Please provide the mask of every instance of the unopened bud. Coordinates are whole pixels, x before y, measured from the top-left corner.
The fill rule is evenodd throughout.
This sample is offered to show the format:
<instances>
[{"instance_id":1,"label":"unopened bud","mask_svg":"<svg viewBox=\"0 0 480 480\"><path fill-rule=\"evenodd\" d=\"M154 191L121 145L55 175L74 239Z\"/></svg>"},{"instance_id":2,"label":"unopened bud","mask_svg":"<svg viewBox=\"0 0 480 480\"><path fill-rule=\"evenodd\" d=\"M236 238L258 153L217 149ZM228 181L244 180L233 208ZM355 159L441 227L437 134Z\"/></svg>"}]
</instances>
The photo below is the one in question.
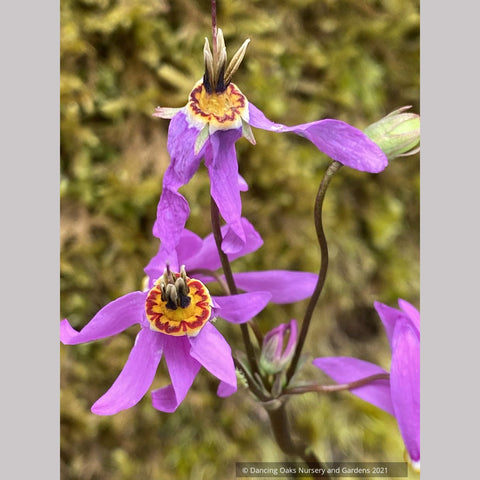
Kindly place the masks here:
<instances>
[{"instance_id":1,"label":"unopened bud","mask_svg":"<svg viewBox=\"0 0 480 480\"><path fill-rule=\"evenodd\" d=\"M297 325L296 320L292 319L288 324L281 324L270 331L265 335L262 346L262 350L260 358L260 368L267 374L276 374L283 370L289 363L293 356L297 340Z\"/></svg>"},{"instance_id":2,"label":"unopened bud","mask_svg":"<svg viewBox=\"0 0 480 480\"><path fill-rule=\"evenodd\" d=\"M406 156L416 154L420 149L419 145L420 139L420 115L413 113L404 113L412 106L404 106L392 112L378 121L368 126L363 132L380 147L389 160L401 156Z\"/></svg>"}]
</instances>

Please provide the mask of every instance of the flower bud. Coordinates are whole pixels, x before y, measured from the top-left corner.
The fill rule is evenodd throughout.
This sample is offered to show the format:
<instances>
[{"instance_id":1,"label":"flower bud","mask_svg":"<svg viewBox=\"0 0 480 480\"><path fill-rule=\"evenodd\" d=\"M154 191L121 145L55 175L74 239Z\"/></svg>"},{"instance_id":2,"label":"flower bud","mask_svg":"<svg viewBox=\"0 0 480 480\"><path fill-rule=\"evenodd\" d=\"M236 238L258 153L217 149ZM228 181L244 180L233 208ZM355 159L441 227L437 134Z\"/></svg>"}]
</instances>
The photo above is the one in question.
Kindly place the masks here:
<instances>
[{"instance_id":1,"label":"flower bud","mask_svg":"<svg viewBox=\"0 0 480 480\"><path fill-rule=\"evenodd\" d=\"M279 325L267 333L264 338L262 346L262 350L260 358L260 368L267 374L275 374L283 370L289 363L293 356L297 340L297 325L296 320L292 319L289 323Z\"/></svg>"},{"instance_id":2,"label":"flower bud","mask_svg":"<svg viewBox=\"0 0 480 480\"><path fill-rule=\"evenodd\" d=\"M380 147L390 161L399 156L406 156L415 154L421 149L417 146L420 140L420 115L413 113L403 113L412 106L404 106L390 113L378 121L368 126L363 132Z\"/></svg>"}]
</instances>

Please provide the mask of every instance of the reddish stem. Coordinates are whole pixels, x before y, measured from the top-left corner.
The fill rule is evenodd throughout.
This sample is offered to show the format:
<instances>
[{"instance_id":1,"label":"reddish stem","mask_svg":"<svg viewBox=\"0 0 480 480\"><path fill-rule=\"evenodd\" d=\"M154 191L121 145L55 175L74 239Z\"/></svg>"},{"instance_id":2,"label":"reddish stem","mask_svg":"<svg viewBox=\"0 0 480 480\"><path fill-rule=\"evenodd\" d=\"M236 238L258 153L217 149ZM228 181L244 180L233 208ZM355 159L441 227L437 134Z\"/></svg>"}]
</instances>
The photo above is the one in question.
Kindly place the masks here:
<instances>
[{"instance_id":1,"label":"reddish stem","mask_svg":"<svg viewBox=\"0 0 480 480\"><path fill-rule=\"evenodd\" d=\"M332 392L336 391L349 390L363 386L372 382L376 380L384 379L388 380L391 376L387 373L379 373L351 382L342 384L326 385L306 385L295 387L285 389L282 393L291 395L294 394L301 394L309 392Z\"/></svg>"},{"instance_id":2,"label":"reddish stem","mask_svg":"<svg viewBox=\"0 0 480 480\"><path fill-rule=\"evenodd\" d=\"M213 57L216 58L217 54L217 23L216 0L211 0L212 25L212 33L213 53Z\"/></svg>"}]
</instances>

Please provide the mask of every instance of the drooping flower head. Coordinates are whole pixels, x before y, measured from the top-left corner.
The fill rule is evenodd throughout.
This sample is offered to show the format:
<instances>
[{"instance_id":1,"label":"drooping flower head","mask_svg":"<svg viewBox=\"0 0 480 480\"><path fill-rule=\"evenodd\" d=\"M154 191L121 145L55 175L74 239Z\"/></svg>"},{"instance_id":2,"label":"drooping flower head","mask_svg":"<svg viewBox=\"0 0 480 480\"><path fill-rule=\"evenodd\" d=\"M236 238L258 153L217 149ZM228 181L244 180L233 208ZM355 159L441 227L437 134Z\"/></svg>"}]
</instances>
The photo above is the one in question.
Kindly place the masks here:
<instances>
[{"instance_id":1,"label":"drooping flower head","mask_svg":"<svg viewBox=\"0 0 480 480\"><path fill-rule=\"evenodd\" d=\"M251 126L274 132L293 132L308 139L320 150L335 160L358 170L375 173L382 171L387 166L387 158L380 148L361 131L339 120L327 119L290 127L269 121L260 110L254 106L231 80L233 74L238 68L244 56L249 40L246 40L228 64L223 32L218 28L212 53L207 39L204 48L205 74L195 85L189 96L188 102L183 108L167 108L157 107L154 116L171 119L168 135L167 147L172 161L164 174L163 187L153 231L154 235L164 240L169 232L170 250L175 248L189 214L189 204L178 191L180 187L188 183L197 170L203 158L210 176L211 194L230 230L221 244L225 253L233 253L241 249L246 240L241 221L241 202L240 193L248 188L245 181L239 174L235 146L235 142L243 136L255 144Z\"/></svg>"},{"instance_id":2,"label":"drooping flower head","mask_svg":"<svg viewBox=\"0 0 480 480\"><path fill-rule=\"evenodd\" d=\"M420 462L420 314L414 306L404 300L399 299L400 310L388 306L376 301L374 305L381 319L386 331L392 353L389 380L376 380L363 386L351 389L352 393L395 416L409 456L414 467L419 468ZM346 357L322 357L314 359L313 364L339 383L348 383L380 373L387 373L384 369L371 363L356 358Z\"/></svg>"}]
</instances>

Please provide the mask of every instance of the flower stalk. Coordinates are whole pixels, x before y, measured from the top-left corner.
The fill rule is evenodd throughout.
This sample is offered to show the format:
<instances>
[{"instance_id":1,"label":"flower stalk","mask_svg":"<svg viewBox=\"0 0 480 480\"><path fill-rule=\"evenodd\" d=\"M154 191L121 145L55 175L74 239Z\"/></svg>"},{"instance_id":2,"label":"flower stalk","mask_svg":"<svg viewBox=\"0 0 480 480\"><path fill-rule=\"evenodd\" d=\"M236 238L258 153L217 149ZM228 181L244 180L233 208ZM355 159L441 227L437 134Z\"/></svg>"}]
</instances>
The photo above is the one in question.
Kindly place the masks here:
<instances>
[{"instance_id":1,"label":"flower stalk","mask_svg":"<svg viewBox=\"0 0 480 480\"><path fill-rule=\"evenodd\" d=\"M315 454L306 444L299 440L294 440L291 435L290 428L290 423L287 416L286 405L284 401L281 401L276 404L274 408L266 408L270 421L275 440L284 454L300 457L308 466L315 468L323 468L321 463ZM323 478L331 478L326 472Z\"/></svg>"},{"instance_id":2,"label":"flower stalk","mask_svg":"<svg viewBox=\"0 0 480 480\"><path fill-rule=\"evenodd\" d=\"M216 4L216 0L211 0L211 9L212 27L212 31L213 49L215 56L216 54L217 34Z\"/></svg>"},{"instance_id":3,"label":"flower stalk","mask_svg":"<svg viewBox=\"0 0 480 480\"><path fill-rule=\"evenodd\" d=\"M343 166L340 162L333 160L327 169L319 187L315 201L314 212L314 221L321 254L321 263L316 286L312 296L307 307L293 358L287 373L287 385L295 373L306 338L313 313L324 285L328 268L328 246L323 228L322 215L323 202L329 185L334 175Z\"/></svg>"},{"instance_id":4,"label":"flower stalk","mask_svg":"<svg viewBox=\"0 0 480 480\"><path fill-rule=\"evenodd\" d=\"M220 213L217 205L212 196L211 199L211 216L212 230L217 248L220 258L227 285L232 295L238 294L238 292L227 255L222 250L221 245L223 240L220 225ZM254 374L259 372L258 366L255 354L248 330L248 326L245 324L240 324L242 336L251 370Z\"/></svg>"},{"instance_id":5,"label":"flower stalk","mask_svg":"<svg viewBox=\"0 0 480 480\"><path fill-rule=\"evenodd\" d=\"M389 380L390 376L388 373L379 373L354 381L348 383L328 385L319 385L315 384L309 385L304 385L285 389L283 393L287 395L302 394L310 392L315 392L326 393L335 392L357 388L368 384L376 380L380 380L382 379Z\"/></svg>"}]
</instances>

